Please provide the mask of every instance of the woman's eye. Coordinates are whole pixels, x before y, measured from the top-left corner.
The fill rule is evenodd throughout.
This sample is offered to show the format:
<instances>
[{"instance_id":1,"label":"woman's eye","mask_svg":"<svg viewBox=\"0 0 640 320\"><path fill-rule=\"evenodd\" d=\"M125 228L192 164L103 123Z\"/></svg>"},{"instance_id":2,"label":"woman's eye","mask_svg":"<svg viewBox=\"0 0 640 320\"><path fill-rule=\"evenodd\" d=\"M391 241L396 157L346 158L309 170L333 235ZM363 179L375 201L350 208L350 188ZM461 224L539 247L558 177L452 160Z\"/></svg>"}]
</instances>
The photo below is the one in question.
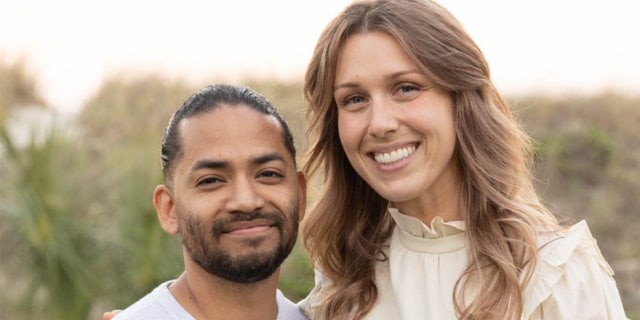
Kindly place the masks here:
<instances>
[{"instance_id":1,"label":"woman's eye","mask_svg":"<svg viewBox=\"0 0 640 320\"><path fill-rule=\"evenodd\" d=\"M339 103L337 104L338 108L340 108L346 111L353 112L355 112L363 109L366 105L368 101L369 100L365 97L367 96L359 95L350 95L345 98Z\"/></svg>"},{"instance_id":2,"label":"woman's eye","mask_svg":"<svg viewBox=\"0 0 640 320\"><path fill-rule=\"evenodd\" d=\"M407 93L412 92L417 90L419 89L415 86L411 85L403 85L399 87L399 91L401 91L403 93Z\"/></svg>"},{"instance_id":3,"label":"woman's eye","mask_svg":"<svg viewBox=\"0 0 640 320\"><path fill-rule=\"evenodd\" d=\"M340 107L347 107L351 106L355 104L359 104L365 102L365 98L363 96L357 95L351 95L341 100L341 102L337 105Z\"/></svg>"},{"instance_id":4,"label":"woman's eye","mask_svg":"<svg viewBox=\"0 0 640 320\"><path fill-rule=\"evenodd\" d=\"M347 98L347 103L352 104L354 104L364 102L364 98L360 96L356 96L352 97L351 96L348 100Z\"/></svg>"}]
</instances>

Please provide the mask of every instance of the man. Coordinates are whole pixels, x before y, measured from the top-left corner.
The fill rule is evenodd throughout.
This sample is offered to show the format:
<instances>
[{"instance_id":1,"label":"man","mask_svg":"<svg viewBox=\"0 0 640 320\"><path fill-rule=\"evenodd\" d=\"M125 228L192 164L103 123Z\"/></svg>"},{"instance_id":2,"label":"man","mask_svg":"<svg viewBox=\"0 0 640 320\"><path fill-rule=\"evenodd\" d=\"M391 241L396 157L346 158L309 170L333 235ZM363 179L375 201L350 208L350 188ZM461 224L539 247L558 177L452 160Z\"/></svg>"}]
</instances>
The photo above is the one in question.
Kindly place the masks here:
<instances>
[{"instance_id":1,"label":"man","mask_svg":"<svg viewBox=\"0 0 640 320\"><path fill-rule=\"evenodd\" d=\"M153 200L162 229L171 234L179 234L182 240L185 269L178 279L163 283L142 299L116 315L114 319L305 319L295 304L285 298L277 288L280 265L292 250L296 240L299 222L306 208L306 181L304 175L296 169L293 137L286 123L276 109L262 96L247 88L224 85L208 86L191 96L174 114L165 133L161 150L164 184L157 186L153 195ZM112 316L107 312L103 318L107 319Z\"/></svg>"}]
</instances>

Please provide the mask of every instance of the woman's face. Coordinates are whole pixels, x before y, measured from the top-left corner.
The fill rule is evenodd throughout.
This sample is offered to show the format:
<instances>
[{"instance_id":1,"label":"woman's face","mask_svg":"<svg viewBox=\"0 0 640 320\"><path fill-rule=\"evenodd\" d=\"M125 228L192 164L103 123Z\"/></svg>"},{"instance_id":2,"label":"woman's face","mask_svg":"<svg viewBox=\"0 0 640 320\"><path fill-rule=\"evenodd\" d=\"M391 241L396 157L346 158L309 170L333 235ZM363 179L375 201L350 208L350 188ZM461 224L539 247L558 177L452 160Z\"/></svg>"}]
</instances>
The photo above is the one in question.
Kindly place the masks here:
<instances>
[{"instance_id":1,"label":"woman's face","mask_svg":"<svg viewBox=\"0 0 640 320\"><path fill-rule=\"evenodd\" d=\"M339 52L334 87L334 98L338 107L338 123L340 140L350 162L359 175L379 194L390 201L402 212L428 221L436 215L446 218L457 218L457 213L459 177L457 167L453 159L456 137L454 126L453 107L450 95L432 82L408 56L393 37L382 32L352 34L343 44Z\"/></svg>"}]
</instances>

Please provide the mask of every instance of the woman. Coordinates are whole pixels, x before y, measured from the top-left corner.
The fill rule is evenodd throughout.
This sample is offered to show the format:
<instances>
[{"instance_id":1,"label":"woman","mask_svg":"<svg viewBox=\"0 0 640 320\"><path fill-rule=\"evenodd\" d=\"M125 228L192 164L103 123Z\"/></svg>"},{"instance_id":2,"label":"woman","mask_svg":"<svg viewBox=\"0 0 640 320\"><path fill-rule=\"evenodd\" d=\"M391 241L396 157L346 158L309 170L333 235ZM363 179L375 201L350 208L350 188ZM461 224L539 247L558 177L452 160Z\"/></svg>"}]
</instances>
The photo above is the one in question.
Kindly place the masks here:
<instances>
[{"instance_id":1,"label":"woman","mask_svg":"<svg viewBox=\"0 0 640 320\"><path fill-rule=\"evenodd\" d=\"M311 319L529 319L626 318L610 267L603 259L584 221L565 230L541 203L534 190L531 175L532 153L529 138L519 127L506 104L491 82L489 68L480 50L451 14L436 3L418 0L381 0L352 3L322 33L306 73L304 91L308 109L310 147L305 168L307 174L323 173L324 186L302 226L306 244L316 268L316 287L301 305Z\"/></svg>"}]
</instances>

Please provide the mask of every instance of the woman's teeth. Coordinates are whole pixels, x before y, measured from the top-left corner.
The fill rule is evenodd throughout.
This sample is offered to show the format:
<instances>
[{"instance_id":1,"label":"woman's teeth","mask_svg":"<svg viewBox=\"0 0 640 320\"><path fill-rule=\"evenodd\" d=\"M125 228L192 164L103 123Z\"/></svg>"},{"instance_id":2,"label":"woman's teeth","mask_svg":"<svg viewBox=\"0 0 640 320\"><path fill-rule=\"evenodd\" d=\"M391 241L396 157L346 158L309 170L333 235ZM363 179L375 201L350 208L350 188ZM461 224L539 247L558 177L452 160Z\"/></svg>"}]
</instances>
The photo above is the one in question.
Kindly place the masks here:
<instances>
[{"instance_id":1,"label":"woman's teeth","mask_svg":"<svg viewBox=\"0 0 640 320\"><path fill-rule=\"evenodd\" d=\"M386 164L398 161L411 155L415 150L415 145L410 147L406 147L398 149L388 153L375 153L374 156L375 161L382 164Z\"/></svg>"}]
</instances>

